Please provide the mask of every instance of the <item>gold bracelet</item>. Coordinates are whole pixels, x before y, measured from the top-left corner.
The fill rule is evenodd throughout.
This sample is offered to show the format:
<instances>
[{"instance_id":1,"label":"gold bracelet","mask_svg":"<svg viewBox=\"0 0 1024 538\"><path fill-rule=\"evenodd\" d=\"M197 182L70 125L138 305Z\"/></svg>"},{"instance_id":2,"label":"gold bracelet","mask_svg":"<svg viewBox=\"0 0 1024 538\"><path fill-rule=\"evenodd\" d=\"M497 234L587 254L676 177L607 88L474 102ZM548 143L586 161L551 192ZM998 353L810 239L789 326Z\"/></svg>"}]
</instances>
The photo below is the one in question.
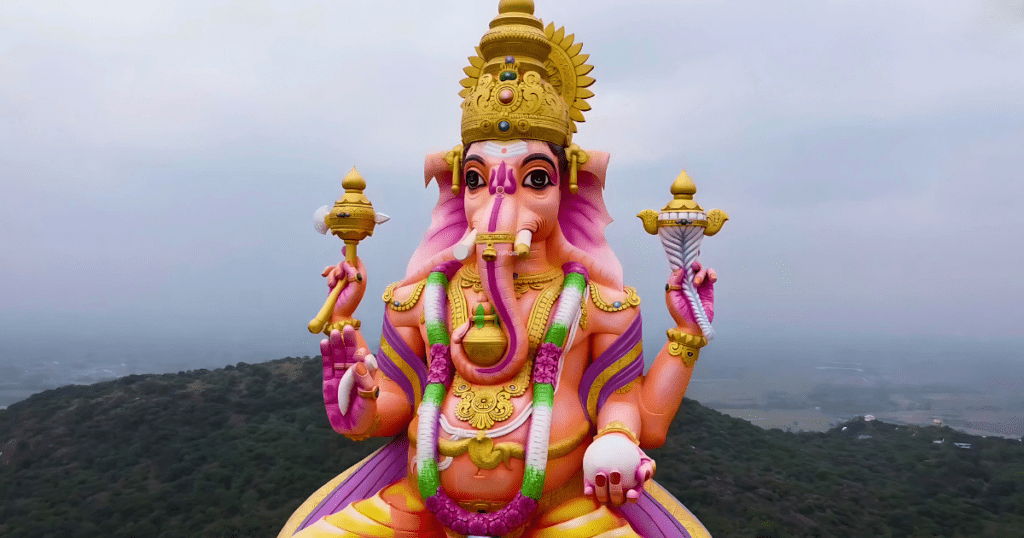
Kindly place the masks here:
<instances>
[{"instance_id":1,"label":"gold bracelet","mask_svg":"<svg viewBox=\"0 0 1024 538\"><path fill-rule=\"evenodd\" d=\"M333 330L343 331L344 327L352 325L354 329L358 329L362 326L360 320L352 318L354 319L342 320L325 326L323 333L329 336Z\"/></svg>"},{"instance_id":2,"label":"gold bracelet","mask_svg":"<svg viewBox=\"0 0 1024 538\"><path fill-rule=\"evenodd\" d=\"M669 329L667 332L669 342L668 351L670 355L676 356L681 358L685 366L692 368L698 359L700 349L707 344L707 340L702 336L685 333L676 329Z\"/></svg>"},{"instance_id":3,"label":"gold bracelet","mask_svg":"<svg viewBox=\"0 0 1024 538\"><path fill-rule=\"evenodd\" d=\"M636 434L631 431L625 424L619 421L614 421L601 428L596 434L595 439L609 433L621 433L625 435L635 444L640 445Z\"/></svg>"}]
</instances>

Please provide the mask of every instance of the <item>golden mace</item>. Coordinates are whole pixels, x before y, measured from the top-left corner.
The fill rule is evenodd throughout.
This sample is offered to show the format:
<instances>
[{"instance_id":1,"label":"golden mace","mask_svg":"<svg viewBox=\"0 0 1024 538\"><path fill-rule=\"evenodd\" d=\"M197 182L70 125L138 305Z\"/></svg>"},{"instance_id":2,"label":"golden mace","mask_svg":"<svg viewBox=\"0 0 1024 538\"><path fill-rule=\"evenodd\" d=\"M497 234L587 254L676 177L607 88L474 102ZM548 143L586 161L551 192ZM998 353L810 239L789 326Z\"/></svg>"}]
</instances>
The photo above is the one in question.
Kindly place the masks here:
<instances>
[{"instance_id":1,"label":"golden mace","mask_svg":"<svg viewBox=\"0 0 1024 538\"><path fill-rule=\"evenodd\" d=\"M346 246L346 261L356 267L357 255L357 246L360 241L372 235L376 224L380 224L390 219L387 215L375 212L369 200L362 191L367 187L365 180L354 167L342 181L345 192L334 204L333 208L323 207L315 215L315 224L318 231L326 235L327 231L343 240ZM334 306L347 283L347 279L339 279L317 316L308 323L308 330L314 334L321 332L330 321Z\"/></svg>"}]
</instances>

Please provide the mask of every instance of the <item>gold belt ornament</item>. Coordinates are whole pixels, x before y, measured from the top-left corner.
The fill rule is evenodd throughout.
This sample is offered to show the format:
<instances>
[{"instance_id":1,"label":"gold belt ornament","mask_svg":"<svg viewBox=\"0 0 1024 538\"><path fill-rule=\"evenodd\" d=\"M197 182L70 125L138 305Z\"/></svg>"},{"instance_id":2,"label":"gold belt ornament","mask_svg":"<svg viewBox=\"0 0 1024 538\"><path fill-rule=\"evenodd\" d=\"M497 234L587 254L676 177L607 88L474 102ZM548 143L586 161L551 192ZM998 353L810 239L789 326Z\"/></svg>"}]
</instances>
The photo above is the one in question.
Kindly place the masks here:
<instances>
[{"instance_id":1,"label":"gold belt ornament","mask_svg":"<svg viewBox=\"0 0 1024 538\"><path fill-rule=\"evenodd\" d=\"M468 453L473 464L481 469L490 470L495 468L504 462L508 467L508 462L513 458L525 460L525 448L520 444L513 442L495 443L480 430L475 438L466 439L455 441L442 438L438 440L438 453L443 456L454 458ZM573 436L550 446L548 452L548 460L558 459L567 455L578 447L589 435L589 428L581 428L579 432ZM416 449L416 440L414 436L409 436L411 447Z\"/></svg>"}]
</instances>

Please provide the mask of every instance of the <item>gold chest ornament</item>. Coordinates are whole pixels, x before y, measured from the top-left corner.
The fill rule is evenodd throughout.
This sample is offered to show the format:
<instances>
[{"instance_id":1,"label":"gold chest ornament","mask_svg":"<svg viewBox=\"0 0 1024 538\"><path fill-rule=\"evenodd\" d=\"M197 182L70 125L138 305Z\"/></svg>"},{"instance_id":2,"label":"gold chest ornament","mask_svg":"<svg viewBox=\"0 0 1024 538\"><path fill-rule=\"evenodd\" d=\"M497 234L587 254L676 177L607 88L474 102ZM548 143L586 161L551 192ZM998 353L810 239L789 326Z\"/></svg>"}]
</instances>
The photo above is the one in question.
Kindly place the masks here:
<instances>
[{"instance_id":1,"label":"gold chest ornament","mask_svg":"<svg viewBox=\"0 0 1024 538\"><path fill-rule=\"evenodd\" d=\"M470 424L477 429L488 429L496 423L506 420L512 416L514 409L511 398L524 395L529 384L533 361L531 359L520 371L513 380L504 385L490 386L477 386L469 383L456 372L452 385L453 393L462 398L456 410L456 417Z\"/></svg>"}]
</instances>

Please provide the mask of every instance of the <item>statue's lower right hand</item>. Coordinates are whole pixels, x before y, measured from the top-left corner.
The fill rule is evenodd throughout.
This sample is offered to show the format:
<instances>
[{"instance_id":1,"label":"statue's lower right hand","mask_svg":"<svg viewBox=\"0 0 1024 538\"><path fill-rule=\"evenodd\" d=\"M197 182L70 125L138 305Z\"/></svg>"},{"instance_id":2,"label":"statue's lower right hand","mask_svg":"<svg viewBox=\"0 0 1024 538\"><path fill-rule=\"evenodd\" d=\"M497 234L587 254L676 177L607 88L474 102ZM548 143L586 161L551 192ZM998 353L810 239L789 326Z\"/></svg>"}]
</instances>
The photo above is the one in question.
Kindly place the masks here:
<instances>
[{"instance_id":1,"label":"statue's lower right hand","mask_svg":"<svg viewBox=\"0 0 1024 538\"><path fill-rule=\"evenodd\" d=\"M351 319L367 288L367 274L366 269L361 260L357 258L355 266L345 260L335 266L328 266L322 271L322 276L327 278L328 289L332 290L343 282L345 286L341 291L339 296L334 305L332 319Z\"/></svg>"},{"instance_id":2,"label":"statue's lower right hand","mask_svg":"<svg viewBox=\"0 0 1024 538\"><path fill-rule=\"evenodd\" d=\"M377 368L376 359L363 348L358 348L355 330L350 326L346 326L343 331L333 330L328 338L321 341L321 350L323 362L323 393L326 411L332 428L339 433L356 436L366 434L372 426L377 412L376 401L379 389L373 375Z\"/></svg>"}]
</instances>

